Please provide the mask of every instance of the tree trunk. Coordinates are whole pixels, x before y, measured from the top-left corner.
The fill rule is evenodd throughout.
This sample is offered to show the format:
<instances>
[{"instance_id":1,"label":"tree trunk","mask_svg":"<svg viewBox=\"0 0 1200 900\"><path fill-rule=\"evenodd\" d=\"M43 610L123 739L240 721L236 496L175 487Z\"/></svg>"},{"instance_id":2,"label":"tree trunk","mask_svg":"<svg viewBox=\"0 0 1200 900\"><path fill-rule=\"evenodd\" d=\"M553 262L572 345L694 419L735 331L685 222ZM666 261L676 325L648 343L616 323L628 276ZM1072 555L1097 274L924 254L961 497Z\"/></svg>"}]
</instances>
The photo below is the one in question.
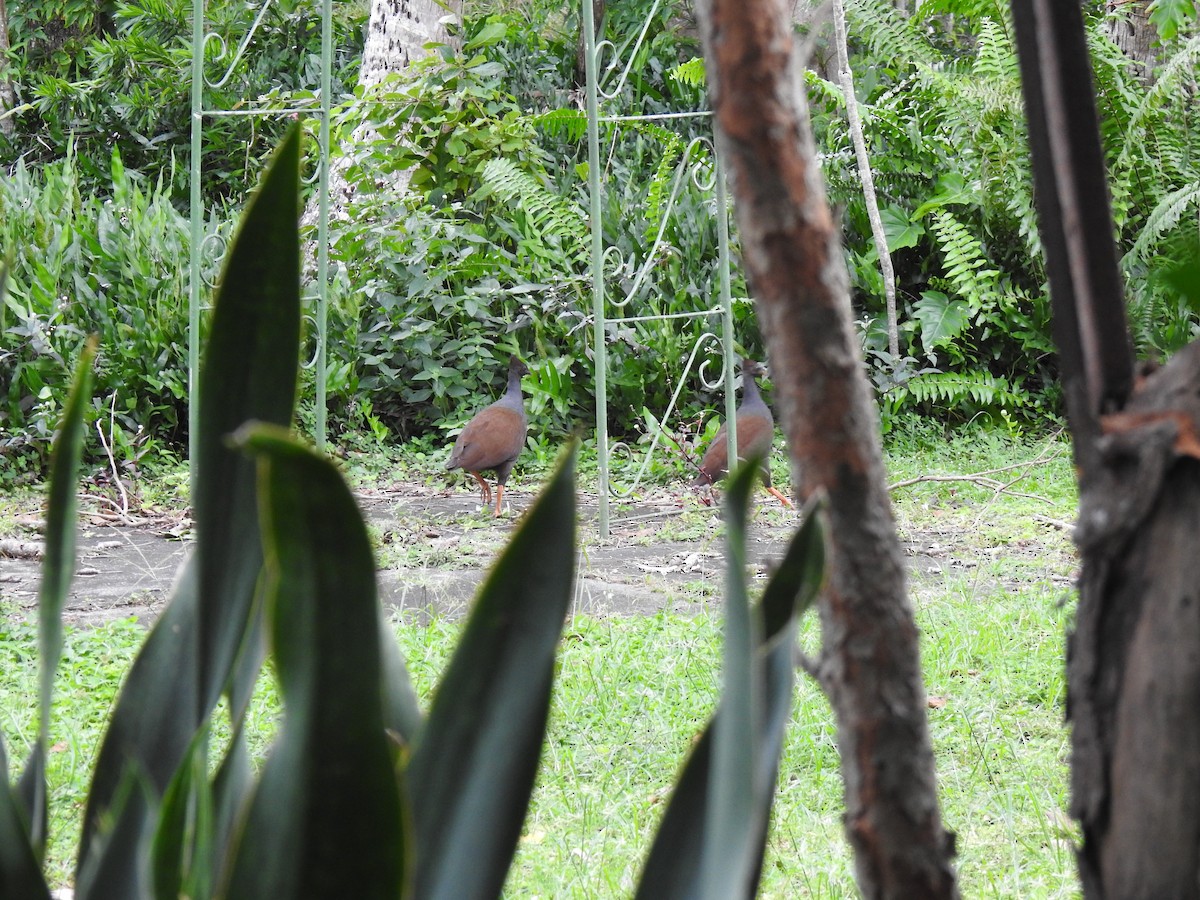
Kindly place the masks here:
<instances>
[{"instance_id":1,"label":"tree trunk","mask_svg":"<svg viewBox=\"0 0 1200 900\"><path fill-rule=\"evenodd\" d=\"M852 330L847 270L821 182L803 92L802 62L794 44L786 0L706 0L699 8L719 149L729 164L745 262L775 376L775 393L791 456L793 478L804 498L823 490L829 497L830 581L819 602L825 643L816 671L835 711L845 787L847 835L854 851L859 886L865 898L957 898L952 838L941 826L914 617L906 595L903 562L886 491L877 419Z\"/></svg>"},{"instance_id":2,"label":"tree trunk","mask_svg":"<svg viewBox=\"0 0 1200 900\"><path fill-rule=\"evenodd\" d=\"M836 51L838 56L839 81L846 105L848 125L855 151L867 211L884 284L888 343L893 367L899 364L899 352L898 323L895 276L880 213L861 120L859 116L852 72L849 64L847 32L843 0L833 0Z\"/></svg>"},{"instance_id":3,"label":"tree trunk","mask_svg":"<svg viewBox=\"0 0 1200 900\"><path fill-rule=\"evenodd\" d=\"M1071 814L1080 821L1084 841L1078 855L1084 896L1093 900L1136 898L1193 898L1200 895L1200 559L1195 548L1200 516L1200 344L1191 344L1159 369L1135 378L1113 231L1084 25L1079 5L1058 0L1013 0L1042 237L1046 256L1067 411L1073 435L1080 491L1079 520L1075 535L1082 559L1076 625L1068 640L1068 718L1072 725Z\"/></svg>"},{"instance_id":4,"label":"tree trunk","mask_svg":"<svg viewBox=\"0 0 1200 900\"><path fill-rule=\"evenodd\" d=\"M583 10L581 3L580 14L580 24L577 42L573 76L573 84L577 91L586 87L586 65L585 61L586 47L585 34L583 22ZM602 26L606 10L606 0L593 0L593 13L594 33L598 44L602 40L603 32Z\"/></svg>"},{"instance_id":5,"label":"tree trunk","mask_svg":"<svg viewBox=\"0 0 1200 900\"><path fill-rule=\"evenodd\" d=\"M1131 62L1138 78L1148 85L1153 81L1153 68L1158 59L1153 44L1157 34L1149 18L1149 0L1106 0L1106 11L1109 15L1105 26L1109 37Z\"/></svg>"},{"instance_id":6,"label":"tree trunk","mask_svg":"<svg viewBox=\"0 0 1200 900\"><path fill-rule=\"evenodd\" d=\"M9 73L9 66L6 56L10 46L8 30L8 23L5 0L0 0L0 133L7 137L11 137L14 131L15 123L9 112L15 107L15 92Z\"/></svg>"},{"instance_id":7,"label":"tree trunk","mask_svg":"<svg viewBox=\"0 0 1200 900\"><path fill-rule=\"evenodd\" d=\"M444 4L428 0L373 0L358 83L365 91L377 86L387 75L403 71L412 62L426 55L425 43L451 43L451 36L442 20L449 15L460 17L461 0L449 0ZM330 220L343 218L355 189L347 182L346 171L354 154L342 153L332 157L329 176ZM361 146L377 139L378 135L371 123L363 121L355 130L349 141L350 146ZM408 187L408 172L402 172L395 180L375 187L403 194ZM315 200L308 204L302 219L304 225L314 225L317 215L317 206Z\"/></svg>"}]
</instances>

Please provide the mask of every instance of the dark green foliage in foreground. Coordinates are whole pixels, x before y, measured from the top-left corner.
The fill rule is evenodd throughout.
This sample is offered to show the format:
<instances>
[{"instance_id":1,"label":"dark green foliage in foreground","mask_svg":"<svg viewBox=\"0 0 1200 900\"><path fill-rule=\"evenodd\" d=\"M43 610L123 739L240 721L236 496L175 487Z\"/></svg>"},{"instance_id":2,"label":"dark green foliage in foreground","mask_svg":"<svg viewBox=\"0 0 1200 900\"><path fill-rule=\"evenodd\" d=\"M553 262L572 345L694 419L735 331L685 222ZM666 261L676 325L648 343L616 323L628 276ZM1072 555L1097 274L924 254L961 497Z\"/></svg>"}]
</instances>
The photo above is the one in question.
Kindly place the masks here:
<instances>
[{"instance_id":1,"label":"dark green foliage in foreground","mask_svg":"<svg viewBox=\"0 0 1200 900\"><path fill-rule=\"evenodd\" d=\"M513 858L545 739L558 641L573 593L576 509L572 444L486 580L427 714L423 717L392 636L382 625L370 541L354 499L335 465L288 434L299 345L297 198L300 131L287 135L242 222L220 289L201 389L201 458L194 495L198 545L164 614L147 638L111 715L89 794L75 882L76 897L374 898L499 896ZM729 592L723 698L671 801L645 877L654 896L735 897L755 893L791 691L796 618L816 593L824 563L819 517L811 511L758 607L749 607L743 579L746 505L758 470L754 460L733 477L728 510ZM48 897L40 867L46 834L44 746L60 637L59 613L72 563L70 508L91 359L85 354L56 449L42 614L42 722L25 778L0 782L0 886L5 896ZM251 686L261 666L264 634L283 698L284 719L259 778L252 777L242 729ZM228 700L234 736L214 773L208 759L214 708L222 693Z\"/></svg>"}]
</instances>

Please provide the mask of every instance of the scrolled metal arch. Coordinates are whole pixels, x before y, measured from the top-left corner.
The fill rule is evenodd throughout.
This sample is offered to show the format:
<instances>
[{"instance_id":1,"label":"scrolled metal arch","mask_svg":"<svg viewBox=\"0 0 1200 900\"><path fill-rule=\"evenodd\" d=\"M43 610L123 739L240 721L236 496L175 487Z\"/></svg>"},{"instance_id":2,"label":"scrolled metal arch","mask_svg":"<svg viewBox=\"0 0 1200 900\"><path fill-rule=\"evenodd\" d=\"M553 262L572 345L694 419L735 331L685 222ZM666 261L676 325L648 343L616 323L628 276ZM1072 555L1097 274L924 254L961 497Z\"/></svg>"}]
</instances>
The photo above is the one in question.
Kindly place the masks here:
<instances>
[{"instance_id":1,"label":"scrolled metal arch","mask_svg":"<svg viewBox=\"0 0 1200 900\"><path fill-rule=\"evenodd\" d=\"M200 241L200 254L202 260L207 259L209 264L201 273L202 281L210 288L215 287L217 276L228 250L229 241L227 237L219 232L210 232Z\"/></svg>"},{"instance_id":2,"label":"scrolled metal arch","mask_svg":"<svg viewBox=\"0 0 1200 900\"><path fill-rule=\"evenodd\" d=\"M311 313L303 313L302 320L306 326L306 338L310 334L314 337L312 354L309 358L301 362L300 368L304 370L310 370L314 368L320 357L322 338L316 317ZM307 330L311 327L311 331Z\"/></svg>"},{"instance_id":3,"label":"scrolled metal arch","mask_svg":"<svg viewBox=\"0 0 1200 900\"><path fill-rule=\"evenodd\" d=\"M603 49L606 45L613 50L614 54L612 61L602 75L598 75L596 88L598 96L606 100L610 100L616 97L624 87L638 52L644 41L650 25L661 4L661 0L655 0L643 23L642 29L636 41L629 47L628 60L623 71L611 91L606 91L601 84L606 77L619 66L620 62L615 44L606 39L597 43L594 51L597 74L601 72L601 57Z\"/></svg>"},{"instance_id":4,"label":"scrolled metal arch","mask_svg":"<svg viewBox=\"0 0 1200 900\"><path fill-rule=\"evenodd\" d=\"M265 0L254 22L239 44L238 48L224 74L216 82L204 75L204 82L210 88L216 89L222 87L228 82L258 29L271 5L272 0ZM223 36L210 31L203 39L202 53L211 39L220 43L220 50L214 57L219 60L225 58L228 52L228 45Z\"/></svg>"}]
</instances>

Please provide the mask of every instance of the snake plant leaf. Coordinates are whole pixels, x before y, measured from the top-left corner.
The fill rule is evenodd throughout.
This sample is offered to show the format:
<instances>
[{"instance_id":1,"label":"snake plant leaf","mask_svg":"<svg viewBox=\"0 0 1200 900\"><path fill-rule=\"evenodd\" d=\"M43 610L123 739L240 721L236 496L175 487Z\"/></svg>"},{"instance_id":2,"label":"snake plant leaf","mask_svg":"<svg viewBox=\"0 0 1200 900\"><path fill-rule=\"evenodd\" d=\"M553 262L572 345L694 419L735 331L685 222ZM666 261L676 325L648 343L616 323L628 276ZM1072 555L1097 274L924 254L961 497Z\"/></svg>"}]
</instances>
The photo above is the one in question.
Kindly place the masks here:
<instances>
[{"instance_id":1,"label":"snake plant leaf","mask_svg":"<svg viewBox=\"0 0 1200 900\"><path fill-rule=\"evenodd\" d=\"M185 757L164 793L157 817L150 851L154 897L160 900L176 900L180 897L204 897L209 895L207 876L212 845L210 821L212 805L207 772L207 748L209 737L207 729L201 729L195 735Z\"/></svg>"},{"instance_id":2,"label":"snake plant leaf","mask_svg":"<svg viewBox=\"0 0 1200 900\"><path fill-rule=\"evenodd\" d=\"M77 873L74 897L78 900L126 900L151 897L150 852L154 822L157 814L157 803L136 760L130 760L124 769L110 805L105 814L106 819L84 865Z\"/></svg>"},{"instance_id":3,"label":"snake plant leaf","mask_svg":"<svg viewBox=\"0 0 1200 900\"><path fill-rule=\"evenodd\" d=\"M574 481L575 445L571 444L550 481L486 579L460 641L444 675L406 771L406 781L412 800L417 852L416 897L461 900L498 897L517 845L537 767L549 708L556 647L573 592L576 512Z\"/></svg>"},{"instance_id":4,"label":"snake plant leaf","mask_svg":"<svg viewBox=\"0 0 1200 900\"><path fill-rule=\"evenodd\" d=\"M763 629L761 618L752 614L745 586L746 549L745 544L747 509L761 462L754 458L735 471L728 488L725 507L726 552L724 637L721 708L714 724L708 783L709 797L702 848L702 897L724 900L741 896L752 877L750 870L756 858L749 840L755 826L756 769L755 740L763 714L762 686L755 677L754 664Z\"/></svg>"},{"instance_id":5,"label":"snake plant leaf","mask_svg":"<svg viewBox=\"0 0 1200 900\"><path fill-rule=\"evenodd\" d=\"M239 719L225 755L218 768L212 783L213 818L211 872L219 873L225 870L232 846L236 821L252 791L253 785L253 774L250 762L250 756L242 720Z\"/></svg>"},{"instance_id":6,"label":"snake plant leaf","mask_svg":"<svg viewBox=\"0 0 1200 900\"><path fill-rule=\"evenodd\" d=\"M40 863L44 855L48 829L48 807L45 770L46 753L49 745L50 713L54 680L60 661L63 640L61 614L75 566L76 518L75 514L78 471L84 432L84 412L91 395L92 369L98 343L90 337L81 353L52 453L45 537L45 552L39 596L39 686L38 735L19 781L15 798L22 808L35 858Z\"/></svg>"},{"instance_id":7,"label":"snake plant leaf","mask_svg":"<svg viewBox=\"0 0 1200 900\"><path fill-rule=\"evenodd\" d=\"M199 563L200 717L213 707L226 684L252 619L253 600L262 564L253 460L229 446L228 439L244 422L255 420L289 426L293 415L300 349L299 171L301 132L297 124L283 138L257 192L244 213L224 267L216 295L209 339L199 382L199 429L193 502ZM239 668L239 693L248 693L259 668L252 654L253 665Z\"/></svg>"},{"instance_id":8,"label":"snake plant leaf","mask_svg":"<svg viewBox=\"0 0 1200 900\"><path fill-rule=\"evenodd\" d=\"M239 432L239 440L259 457L261 516L268 582L267 621L284 707L280 732L244 818L223 896L231 900L353 898L360 900L400 897L407 869L404 815L391 741L385 730L380 634L381 616L375 581L375 567L367 531L353 497L333 464L272 426L258 425Z\"/></svg>"},{"instance_id":9,"label":"snake plant leaf","mask_svg":"<svg viewBox=\"0 0 1200 900\"><path fill-rule=\"evenodd\" d=\"M8 779L8 763L3 741L0 736L0 827L0 898L28 898L32 900L49 900L50 892L42 874L31 839L27 812L11 788Z\"/></svg>"},{"instance_id":10,"label":"snake plant leaf","mask_svg":"<svg viewBox=\"0 0 1200 900\"><path fill-rule=\"evenodd\" d=\"M198 707L196 623L197 609L195 557L185 563L172 591L172 599L152 629L132 665L113 712L100 749L87 800L76 875L89 867L93 840L102 834L128 766L134 760L155 792L164 792L187 751L199 725L193 714Z\"/></svg>"},{"instance_id":11,"label":"snake plant leaf","mask_svg":"<svg viewBox=\"0 0 1200 900\"><path fill-rule=\"evenodd\" d=\"M391 628L385 618L380 626L381 649L381 663L383 671L384 711L384 723L386 728L400 738L406 746L411 746L422 724L422 717L406 664Z\"/></svg>"},{"instance_id":12,"label":"snake plant leaf","mask_svg":"<svg viewBox=\"0 0 1200 900\"><path fill-rule=\"evenodd\" d=\"M803 524L790 541L783 558L766 586L759 607L751 612L752 619L761 616L762 632L758 650L750 657L753 668L752 680L763 686L763 716L756 734L749 736L755 748L748 756L755 760L753 808L746 834L736 835L734 845L716 847L721 855L716 861L706 856L714 851L706 836L712 816L719 815L710 802L714 735L731 701L729 693L723 696L717 711L695 745L675 787L644 868L636 896L639 900L695 898L705 896L707 871L719 865L739 865L743 881L731 883L729 897L754 897L757 886L786 723L790 714L794 676L794 641L799 618L814 600L824 577L824 540L816 501L803 511ZM730 505L737 501L733 489L728 494Z\"/></svg>"},{"instance_id":13,"label":"snake plant leaf","mask_svg":"<svg viewBox=\"0 0 1200 900\"><path fill-rule=\"evenodd\" d=\"M95 832L112 802L128 760L136 760L155 798L166 789L202 720L214 706L240 650L247 646L255 587L261 567L253 465L224 444L229 433L250 417L287 424L292 414L299 349L299 298L298 199L299 135L295 128L284 139L244 217L229 254L218 293L200 385L197 475L193 490L198 549L186 566L168 607L143 646L122 689L101 748L87 804L77 869L83 871ZM253 681L248 671L258 669L258 657L250 651L254 665L239 666L243 681Z\"/></svg>"}]
</instances>

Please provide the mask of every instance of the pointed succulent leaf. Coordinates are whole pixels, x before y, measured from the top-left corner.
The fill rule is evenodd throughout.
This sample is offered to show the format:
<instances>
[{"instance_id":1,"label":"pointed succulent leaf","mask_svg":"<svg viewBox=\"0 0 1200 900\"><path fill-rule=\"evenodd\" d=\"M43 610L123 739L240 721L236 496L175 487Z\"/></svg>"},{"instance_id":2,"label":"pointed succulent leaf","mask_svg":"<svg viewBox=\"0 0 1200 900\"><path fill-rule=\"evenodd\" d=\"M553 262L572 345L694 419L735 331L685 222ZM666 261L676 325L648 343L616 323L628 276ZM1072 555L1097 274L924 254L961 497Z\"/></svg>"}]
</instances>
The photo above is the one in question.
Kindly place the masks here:
<instances>
[{"instance_id":1,"label":"pointed succulent leaf","mask_svg":"<svg viewBox=\"0 0 1200 900\"><path fill-rule=\"evenodd\" d=\"M259 456L261 516L267 572L267 621L285 711L280 731L242 824L224 895L231 900L239 898L398 898L406 872L404 815L391 744L384 725L379 603L370 540L354 498L332 463L292 439L279 427L260 425L242 430L238 439Z\"/></svg>"},{"instance_id":2,"label":"pointed succulent leaf","mask_svg":"<svg viewBox=\"0 0 1200 900\"><path fill-rule=\"evenodd\" d=\"M763 686L763 712L748 758L755 759L753 803L746 834L731 845L715 848L723 856L715 861L706 857L714 844L705 839L710 820L710 784L714 734L731 700L724 694L717 711L695 745L675 787L644 868L636 896L641 900L679 900L704 896L707 871L725 864L724 853L742 860L742 881L729 887L731 897L753 897L757 887L785 726L790 714L794 668L794 639L799 616L809 607L822 582L824 570L824 545L817 504L811 502L803 513L803 525L792 538L782 560L766 586L759 608L762 618L761 644L753 657L753 680Z\"/></svg>"},{"instance_id":3,"label":"pointed succulent leaf","mask_svg":"<svg viewBox=\"0 0 1200 900\"><path fill-rule=\"evenodd\" d=\"M28 815L22 804L10 786L8 779L8 762L2 738L0 738L0 826L0 896L36 900L49 900L50 892L42 874L30 836Z\"/></svg>"},{"instance_id":4,"label":"pointed succulent leaf","mask_svg":"<svg viewBox=\"0 0 1200 900\"><path fill-rule=\"evenodd\" d=\"M199 383L199 429L193 504L195 512L199 566L199 613L202 715L213 706L227 682L251 622L254 594L262 565L253 461L229 446L228 437L250 419L289 426L293 414L300 348L300 269L298 219L300 128L295 125L281 142L260 186L243 215L225 265L215 299L211 329ZM239 681L253 683L258 665L239 670Z\"/></svg>"},{"instance_id":5,"label":"pointed succulent leaf","mask_svg":"<svg viewBox=\"0 0 1200 900\"><path fill-rule=\"evenodd\" d=\"M725 507L726 553L726 588L721 710L714 724L708 783L709 794L701 861L703 898L737 898L750 880L755 857L749 839L755 824L756 766L754 738L762 718L762 687L755 677L755 654L761 639L762 619L752 614L745 587L745 539L747 507L762 461L750 458L735 471L728 488Z\"/></svg>"},{"instance_id":6,"label":"pointed succulent leaf","mask_svg":"<svg viewBox=\"0 0 1200 900\"><path fill-rule=\"evenodd\" d=\"M196 733L184 759L165 791L155 823L151 849L153 896L159 900L176 900L180 897L199 897L208 895L206 874L208 858L211 847L210 834L211 799L207 778L207 729L202 729Z\"/></svg>"},{"instance_id":7,"label":"pointed succulent leaf","mask_svg":"<svg viewBox=\"0 0 1200 900\"><path fill-rule=\"evenodd\" d=\"M154 791L164 791L187 752L199 724L194 715L198 706L196 670L196 569L194 557L185 564L173 590L171 600L138 653L123 686L100 749L87 800L77 868L78 873L88 867L92 841L106 818L130 763L135 761Z\"/></svg>"},{"instance_id":8,"label":"pointed succulent leaf","mask_svg":"<svg viewBox=\"0 0 1200 900\"><path fill-rule=\"evenodd\" d=\"M77 873L74 897L78 900L126 900L151 896L151 848L153 824L157 814L157 806L144 776L138 769L138 763L131 760L126 766L84 866Z\"/></svg>"},{"instance_id":9,"label":"pointed succulent leaf","mask_svg":"<svg viewBox=\"0 0 1200 900\"><path fill-rule=\"evenodd\" d=\"M176 587L173 598L142 649L121 692L100 752L88 800L80 846L80 871L86 863L95 827L111 803L128 759L136 760L156 798L166 789L202 720L213 707L241 650L250 644L254 590L261 566L252 465L225 446L225 437L250 416L286 424L291 418L299 349L299 313L297 208L299 136L294 128L282 143L243 219L230 252L216 299L208 349L200 379L197 475L192 494L197 523L197 550ZM255 648L240 657L254 664L239 666L240 682L251 682L258 666ZM250 689L243 686L233 694L243 700Z\"/></svg>"},{"instance_id":10,"label":"pointed succulent leaf","mask_svg":"<svg viewBox=\"0 0 1200 900\"><path fill-rule=\"evenodd\" d=\"M516 848L537 769L548 714L556 648L572 594L575 551L574 448L573 444L482 586L461 639L438 688L426 722L418 736L405 777L412 799L417 855L416 897L461 899L498 897Z\"/></svg>"}]
</instances>

